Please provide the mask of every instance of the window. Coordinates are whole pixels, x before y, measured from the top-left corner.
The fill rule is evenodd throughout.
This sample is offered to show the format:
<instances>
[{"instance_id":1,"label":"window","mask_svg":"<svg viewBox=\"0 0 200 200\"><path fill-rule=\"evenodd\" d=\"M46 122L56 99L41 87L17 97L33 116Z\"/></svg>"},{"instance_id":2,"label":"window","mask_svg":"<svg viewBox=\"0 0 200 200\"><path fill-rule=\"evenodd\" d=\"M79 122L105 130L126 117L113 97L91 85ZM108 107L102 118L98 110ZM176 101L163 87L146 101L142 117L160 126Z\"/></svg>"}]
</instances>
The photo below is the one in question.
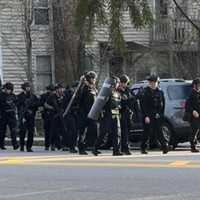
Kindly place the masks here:
<instances>
[{"instance_id":1,"label":"window","mask_svg":"<svg viewBox=\"0 0 200 200\"><path fill-rule=\"evenodd\" d=\"M177 43L184 42L185 40L185 28L183 27L184 28L180 27L175 27L174 32L174 42Z\"/></svg>"},{"instance_id":2,"label":"window","mask_svg":"<svg viewBox=\"0 0 200 200\"><path fill-rule=\"evenodd\" d=\"M39 92L40 91L44 91L46 86L52 83L52 69L51 60L51 56L37 56L36 59L37 75L36 81L37 79L36 86L37 88L35 89Z\"/></svg>"},{"instance_id":3,"label":"window","mask_svg":"<svg viewBox=\"0 0 200 200\"><path fill-rule=\"evenodd\" d=\"M168 4L167 0L160 0L160 6L159 4L160 9L159 7L159 12L160 16L167 16L168 14Z\"/></svg>"},{"instance_id":4,"label":"window","mask_svg":"<svg viewBox=\"0 0 200 200\"><path fill-rule=\"evenodd\" d=\"M48 0L35 0L34 3L34 17L35 25L48 25L49 23L49 15L48 4Z\"/></svg>"},{"instance_id":5,"label":"window","mask_svg":"<svg viewBox=\"0 0 200 200\"><path fill-rule=\"evenodd\" d=\"M191 85L172 85L174 86L169 86L168 89L167 89L170 100L179 100L186 99L189 95L192 89Z\"/></svg>"}]
</instances>

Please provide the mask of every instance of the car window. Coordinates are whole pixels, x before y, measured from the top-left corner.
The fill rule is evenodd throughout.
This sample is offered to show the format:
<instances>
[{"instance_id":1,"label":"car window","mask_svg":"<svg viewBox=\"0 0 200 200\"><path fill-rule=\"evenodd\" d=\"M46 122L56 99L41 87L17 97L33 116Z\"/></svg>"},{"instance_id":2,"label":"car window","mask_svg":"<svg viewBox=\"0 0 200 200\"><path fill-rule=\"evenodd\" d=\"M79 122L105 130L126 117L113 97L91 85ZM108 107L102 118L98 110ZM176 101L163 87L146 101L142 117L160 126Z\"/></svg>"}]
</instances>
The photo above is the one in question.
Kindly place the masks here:
<instances>
[{"instance_id":1,"label":"car window","mask_svg":"<svg viewBox=\"0 0 200 200\"><path fill-rule=\"evenodd\" d=\"M172 86L168 86L167 92L168 92L169 99L174 100L180 100L187 99L188 95L189 96L192 89L192 86L190 85L170 85Z\"/></svg>"}]
</instances>

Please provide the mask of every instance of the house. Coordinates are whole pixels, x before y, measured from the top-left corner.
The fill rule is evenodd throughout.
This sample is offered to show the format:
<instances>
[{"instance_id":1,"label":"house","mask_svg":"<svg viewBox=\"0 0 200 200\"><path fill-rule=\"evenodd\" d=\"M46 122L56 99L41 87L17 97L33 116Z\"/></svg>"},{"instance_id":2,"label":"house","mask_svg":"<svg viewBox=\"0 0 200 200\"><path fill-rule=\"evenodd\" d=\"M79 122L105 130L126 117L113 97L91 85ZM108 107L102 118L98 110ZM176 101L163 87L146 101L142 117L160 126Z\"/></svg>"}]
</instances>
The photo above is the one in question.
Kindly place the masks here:
<instances>
[{"instance_id":1,"label":"house","mask_svg":"<svg viewBox=\"0 0 200 200\"><path fill-rule=\"evenodd\" d=\"M120 58L112 53L109 48L108 37L108 30L104 27L100 27L95 30L94 35L94 39L92 43L87 45L88 56L87 57L88 69L93 69L98 72L100 76L100 80L103 80L108 75L113 64L120 65L123 70L123 73L127 73L131 77L132 81L143 80L149 73L157 73L161 78L175 77L191 79L200 74L200 63L199 59L200 49L200 39L198 36L197 32L190 22L184 17L176 7L172 0L147 0L154 16L155 21L152 27L149 27L140 29L136 29L130 22L128 11L124 11L123 33L128 51L128 55L120 59ZM177 0L177 1L184 11L191 19L195 24L200 25L200 3L195 0Z\"/></svg>"},{"instance_id":2,"label":"house","mask_svg":"<svg viewBox=\"0 0 200 200\"><path fill-rule=\"evenodd\" d=\"M197 32L190 23L186 20L175 6L171 0L148 0L150 6L154 15L155 21L154 25L150 27L139 29L134 28L130 21L128 10L124 10L124 19L123 32L128 52L127 56L123 58L117 55L113 54L108 42L108 30L104 27L100 27L95 30L93 42L86 46L86 53L85 66L81 68L82 58L78 51L81 48L78 36L73 29L73 20L74 0L0 0L0 76L3 82L10 81L15 84L15 91L19 93L21 83L26 80L30 71L32 75L34 88L37 93L42 92L49 83L62 82L67 84L78 78L81 73L85 70L94 70L99 73L100 84L110 72L110 68L119 66L123 73L128 73L132 81L144 79L149 73L158 73L162 78L173 77L184 77L190 79L200 74L200 58L199 54L200 44ZM200 25L200 3L195 0L177 0L187 15L192 19L195 24ZM31 5L30 10L25 9L28 2ZM31 52L26 50L30 49L31 44ZM31 65L28 69L29 64L31 60Z\"/></svg>"},{"instance_id":3,"label":"house","mask_svg":"<svg viewBox=\"0 0 200 200\"><path fill-rule=\"evenodd\" d=\"M27 22L25 18L25 9L27 8L25 4L32 1L26 0L27 1L15 0L1 0L0 3L0 73L4 83L11 80L15 85L15 91L18 93L20 90L20 86L22 82L27 80L27 53L26 48L27 42L25 33L26 33L25 29ZM33 4L31 4L30 11L27 16L30 21L30 37L32 41L32 50L31 54L32 66L31 68L33 76L34 89L38 92L44 90L44 87L54 81L54 45L53 38L52 15L52 8L50 0L33 0Z\"/></svg>"}]
</instances>

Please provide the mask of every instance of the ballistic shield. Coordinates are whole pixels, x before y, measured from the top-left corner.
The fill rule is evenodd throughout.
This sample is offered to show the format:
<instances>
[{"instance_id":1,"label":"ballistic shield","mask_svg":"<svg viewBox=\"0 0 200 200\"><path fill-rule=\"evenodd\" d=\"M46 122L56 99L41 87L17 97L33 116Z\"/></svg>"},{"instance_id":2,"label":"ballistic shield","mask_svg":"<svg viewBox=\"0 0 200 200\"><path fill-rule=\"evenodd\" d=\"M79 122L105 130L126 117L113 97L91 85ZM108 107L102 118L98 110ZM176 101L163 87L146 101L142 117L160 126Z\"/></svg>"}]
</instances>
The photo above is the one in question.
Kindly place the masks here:
<instances>
[{"instance_id":1,"label":"ballistic shield","mask_svg":"<svg viewBox=\"0 0 200 200\"><path fill-rule=\"evenodd\" d=\"M95 120L98 120L100 114L104 106L108 100L112 93L112 88L115 87L117 81L116 78L112 77L108 77L110 78L106 78L98 95L88 115L88 118Z\"/></svg>"}]
</instances>

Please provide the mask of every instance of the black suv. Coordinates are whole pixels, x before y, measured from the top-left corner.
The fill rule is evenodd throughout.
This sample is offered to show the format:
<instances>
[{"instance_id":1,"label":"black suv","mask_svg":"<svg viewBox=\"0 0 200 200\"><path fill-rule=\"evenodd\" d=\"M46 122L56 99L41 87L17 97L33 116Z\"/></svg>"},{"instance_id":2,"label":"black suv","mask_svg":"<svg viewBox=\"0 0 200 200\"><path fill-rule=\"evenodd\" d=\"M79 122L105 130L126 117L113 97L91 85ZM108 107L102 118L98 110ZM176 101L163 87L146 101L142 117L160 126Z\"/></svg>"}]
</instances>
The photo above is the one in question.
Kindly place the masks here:
<instances>
[{"instance_id":1,"label":"black suv","mask_svg":"<svg viewBox=\"0 0 200 200\"><path fill-rule=\"evenodd\" d=\"M161 130L162 130L165 137L174 147L180 142L184 142L188 141L188 136L191 131L191 129L188 122L183 121L183 115L185 107L185 102L191 91L192 87L191 82L186 80L178 79L161 79L159 85L164 93L166 103L165 110L164 120L161 126ZM131 87L132 93L135 94L137 99L139 110L137 117L133 117L130 134L130 140L133 142L140 141L143 130L142 115L140 105L140 95L144 87L146 87L149 81L140 81L135 84Z\"/></svg>"}]
</instances>

